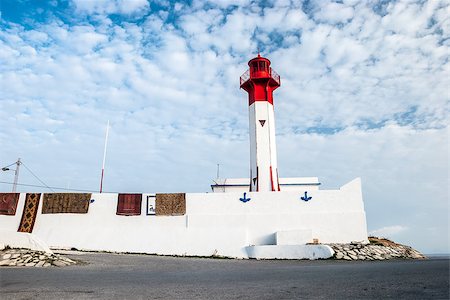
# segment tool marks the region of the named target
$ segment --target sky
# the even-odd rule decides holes
[[[101,171],[106,125],[110,121],[104,184],[104,192],[209,192],[219,164],[221,178],[249,177],[248,97],[239,87],[239,78],[248,68],[247,62],[258,54],[271,59],[272,67],[281,75],[281,87],[274,92],[279,176],[284,177],[319,177],[322,189],[336,189],[357,177],[361,177],[369,233],[410,245],[425,253],[449,253],[449,150],[448,146],[450,2],[443,0],[420,1],[354,0],[330,1],[268,1],[226,0],[213,1],[81,0],[62,1],[1,0],[0,43],[0,168],[13,163],[20,157],[23,162],[18,183],[66,189],[98,191]],[[0,191],[11,191],[15,172],[0,172]],[[51,191],[47,188],[19,185],[18,191]]]

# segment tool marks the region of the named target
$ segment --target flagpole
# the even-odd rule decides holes
[[[106,130],[106,134],[104,147],[104,151],[102,167],[101,176],[100,189],[100,193],[102,193],[103,187],[104,170],[105,166],[106,155],[107,149],[107,145],[109,129],[109,121],[108,119]]]

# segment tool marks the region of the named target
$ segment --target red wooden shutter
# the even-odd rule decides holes
[[[136,215],[140,215],[141,213],[142,194],[119,194],[118,196],[117,215],[125,215],[129,216]]]

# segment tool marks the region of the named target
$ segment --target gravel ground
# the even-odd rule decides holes
[[[76,260],[81,260],[87,263],[57,268],[0,267],[0,294],[2,299],[180,299],[449,299],[449,257],[423,260],[357,261],[338,261],[334,260],[308,261],[269,260],[265,261],[197,258],[166,257],[143,255],[69,252],[64,255]]]

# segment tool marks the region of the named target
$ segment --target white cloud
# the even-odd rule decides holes
[[[149,8],[149,4],[147,0],[119,0],[117,3],[118,10],[122,13],[126,14],[130,14],[139,11],[145,10]]]
[[[332,2],[328,3],[324,2],[318,2],[322,4],[319,8],[318,6],[318,11],[314,15],[316,20],[332,24],[340,23],[344,23],[352,19],[354,15],[354,11],[352,7],[344,4]]]
[[[115,14],[113,13],[126,14],[141,13],[149,8],[149,4],[147,0],[72,0],[75,6],[77,11],[90,14]]]

